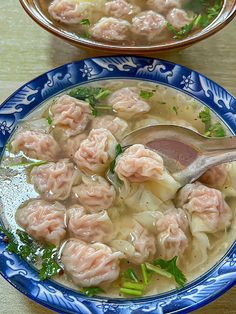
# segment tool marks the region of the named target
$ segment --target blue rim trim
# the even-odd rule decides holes
[[[209,107],[223,120],[234,134],[236,133],[236,99],[224,89],[217,84],[197,72],[177,64],[158,59],[130,56],[89,58],[78,62],[66,64],[50,71],[25,84],[9,97],[0,107],[0,156],[3,152],[5,144],[12,133],[18,121],[43,102],[66,89],[78,85],[103,79],[136,79],[149,81],[168,86],[192,96]],[[156,296],[148,297],[144,299],[120,300],[101,298],[88,298],[75,291],[66,288],[53,281],[40,282],[37,275],[36,271],[18,257],[5,251],[6,244],[0,239],[0,274],[21,292],[38,303],[61,313],[86,313],[99,314],[105,313],[128,314],[187,313],[214,300],[236,283],[236,243],[233,244],[221,261],[205,274],[179,291],[173,291]]]

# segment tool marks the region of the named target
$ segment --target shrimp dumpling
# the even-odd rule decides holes
[[[105,12],[108,16],[112,16],[118,18],[124,18],[124,19],[134,15],[140,12],[141,8],[136,5],[134,5],[125,0],[112,0],[105,3]]]
[[[222,194],[219,190],[205,186],[198,182],[192,184],[188,184],[181,189],[178,196],[177,204],[184,209],[190,213],[191,217],[191,229],[192,233],[199,232],[215,233],[227,229],[231,224],[233,216],[232,211],[225,201]]]
[[[163,160],[161,156],[155,152],[151,150],[144,147],[144,145],[139,144],[135,144],[125,150],[125,151],[117,160],[115,170],[118,176],[122,181],[126,180],[133,183],[140,183],[147,182],[146,187],[152,191],[155,195],[163,201],[167,201],[173,197],[180,186],[174,179],[167,171],[164,167]]]
[[[130,26],[130,23],[127,21],[122,19],[118,19],[113,17],[102,17],[91,29],[91,33],[92,37],[96,39],[101,41],[116,42],[124,41],[128,38]]]
[[[186,234],[188,227],[188,221],[187,216],[182,209],[171,209],[165,213],[163,217],[159,218],[156,223],[157,243],[157,252],[160,257],[164,259],[169,260],[176,256],[181,256],[187,248],[188,244],[188,239]]]
[[[132,31],[135,35],[144,37],[146,39],[150,42],[157,41],[159,37],[161,39],[164,32],[166,31],[167,27],[167,22],[164,16],[151,10],[147,11],[144,11],[137,15],[132,19]]]
[[[111,105],[116,112],[119,117],[126,119],[130,119],[134,117],[135,116],[141,115],[144,113],[149,112],[150,108],[149,104],[140,97],[138,88],[132,87],[125,87],[116,91],[109,96],[108,100],[108,104]]]
[[[84,140],[87,138],[87,134],[86,133],[83,133],[67,138],[66,139],[62,137],[61,140],[59,138],[58,142],[61,146],[62,151],[65,156],[71,159],[74,159],[74,156],[76,152],[79,148],[83,140]]]
[[[194,16],[193,14],[192,17],[189,16],[186,11],[178,8],[174,8],[168,13],[167,18],[168,22],[174,26],[177,30],[179,30],[186,25],[190,24],[193,20]]]
[[[40,194],[42,198],[49,200],[64,200],[68,198],[71,191],[73,185],[77,184],[81,177],[79,170],[67,159],[62,159],[55,163],[51,162],[37,167],[34,167],[30,174],[31,180],[36,190]]]
[[[74,198],[78,200],[89,212],[94,213],[98,212],[102,210],[107,209],[112,205],[116,197],[116,193],[114,187],[107,182],[103,177],[95,175],[91,177],[87,177],[83,176],[81,184],[73,188]]]
[[[140,224],[134,220],[130,219],[125,224],[129,223],[129,228],[124,228],[117,231],[121,233],[119,234],[117,239],[113,240],[110,244],[113,248],[120,251],[124,253],[126,259],[131,262],[135,264],[140,264],[144,262],[149,261],[153,258],[156,252],[156,248],[155,239],[154,235],[146,229]]]
[[[16,213],[16,220],[19,225],[24,228],[26,232],[36,240],[42,242],[51,243],[55,245],[59,245],[61,241],[65,238],[66,234],[66,227],[64,222],[65,214],[65,207],[58,202],[53,203],[49,203],[43,200],[33,200],[26,205],[18,209]]]
[[[222,164],[213,167],[206,171],[199,179],[200,182],[208,186],[219,189],[223,187],[226,182],[226,181],[228,174],[227,168],[228,168],[226,164]]]
[[[77,205],[72,206],[67,212],[68,230],[71,236],[77,238],[86,242],[90,242],[92,243],[96,242],[107,243],[112,239],[113,235],[113,225],[106,211],[100,211],[99,213],[95,213],[91,214],[85,212],[87,211],[83,208],[84,207]]]
[[[171,9],[176,8],[180,8],[183,1],[181,0],[148,0],[147,3],[148,7],[153,10],[154,10],[159,13],[164,14],[165,14]]]
[[[118,159],[116,165],[115,170],[117,174],[121,180],[125,178],[130,182],[137,183],[141,183],[150,180],[159,180],[163,174],[164,168],[163,159],[156,153],[151,150],[145,148],[145,146],[141,144],[135,144],[128,148]]]
[[[75,24],[80,23],[83,19],[87,18],[93,6],[93,1],[65,0],[54,0],[50,5],[48,10],[53,19],[62,23],[69,24]]]
[[[64,265],[65,270],[71,278],[75,284],[84,287],[97,286],[100,284],[108,282],[113,282],[118,278],[120,270],[119,265],[119,259],[121,256],[121,252],[113,252],[107,245],[100,243],[88,244],[80,240],[76,239],[70,239],[65,245],[63,249],[61,260]]]
[[[117,141],[110,131],[102,128],[98,129],[92,129],[89,134],[87,139],[82,142],[78,150],[75,154],[74,159],[78,166],[81,170],[87,173],[98,174],[103,174],[108,167],[110,163],[115,157],[115,149],[117,145]]]
[[[84,131],[90,119],[90,115],[91,111],[88,103],[69,96],[67,95],[63,95],[58,98],[52,106],[50,110],[52,117],[52,125],[59,128],[63,130],[65,136],[69,137],[79,134]]]
[[[99,117],[93,119],[92,124],[92,129],[103,128],[108,130],[114,135],[117,140],[119,140],[123,138],[128,129],[128,124],[125,120],[118,118],[120,117],[116,117],[109,115],[105,115],[107,116]]]
[[[23,152],[25,156],[30,158],[37,159],[45,161],[52,161],[56,160],[59,154],[60,150],[59,146],[53,137],[49,134],[42,133],[37,131],[32,131],[28,130],[19,132],[11,143],[11,151],[14,153]]]

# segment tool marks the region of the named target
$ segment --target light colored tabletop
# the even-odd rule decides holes
[[[71,61],[78,60],[84,57],[99,55],[96,51],[88,53],[68,45],[43,30],[32,21],[23,11],[18,1],[12,0],[0,0],[0,103],[6,98],[19,86],[46,71],[50,69]],[[205,41],[183,51],[176,53],[159,55],[159,57],[182,64],[200,72],[212,79],[236,95],[236,20],[218,34]],[[0,277],[0,314],[26,314],[31,313],[40,314],[52,312],[45,309],[29,300],[17,291]],[[197,314],[236,314],[236,287],[216,301],[209,305],[195,312]]]

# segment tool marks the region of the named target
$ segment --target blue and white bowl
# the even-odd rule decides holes
[[[87,59],[82,61],[67,64],[44,74],[21,87],[0,106],[0,157],[3,153],[5,145],[17,125],[18,121],[34,110],[43,102],[64,90],[83,83],[112,78],[117,78],[144,80],[168,86],[191,96],[211,108],[235,135],[236,133],[236,99],[224,89],[200,74],[180,65],[161,60],[141,57],[120,56],[118,57],[104,57]],[[0,273],[12,285],[31,299],[55,311],[62,313],[101,314],[153,314],[176,313],[186,313],[196,309],[214,300],[236,284],[236,240],[221,260],[205,274],[179,290],[175,290],[155,296],[137,299],[112,299],[101,297],[91,298],[85,296],[74,290],[65,287],[51,280],[40,281],[36,271],[26,262],[22,260],[17,256],[6,251],[6,245],[3,241],[3,234],[0,234]]]

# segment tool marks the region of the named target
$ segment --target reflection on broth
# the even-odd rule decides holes
[[[146,1],[136,0],[112,0],[108,1],[104,0],[51,0],[43,1],[39,0],[39,4],[47,16],[58,26],[81,37],[101,42],[111,43],[117,45],[143,46],[169,42],[175,40],[180,40],[208,26],[219,14],[223,5],[223,0],[196,1],[180,0],[150,0]]]
[[[188,96],[167,87],[137,80],[115,80],[98,82],[80,86],[64,93],[43,104],[21,123],[10,142],[3,158],[0,184],[3,220],[13,233],[6,232],[10,242],[15,235],[21,245],[14,250],[22,257],[36,264],[40,269],[40,279],[53,278],[67,286],[78,289],[89,296],[99,294],[113,297],[128,296],[135,297],[161,293],[183,285],[204,273],[220,259],[235,239],[235,227],[236,167],[234,163],[214,167],[206,172],[197,182],[187,185],[180,189],[180,185],[165,168],[162,157],[150,149],[140,144],[135,144],[124,150],[119,143],[124,136],[135,129],[156,124],[174,124],[190,128],[208,136],[225,136],[227,132],[214,115],[204,106]]]

